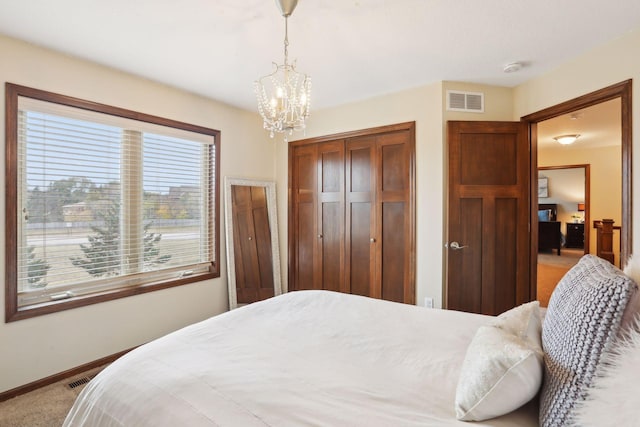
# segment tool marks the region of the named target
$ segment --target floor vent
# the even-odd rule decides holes
[[[93,376],[89,376],[78,379],[68,384],[69,389],[73,389],[77,387],[88,383],[95,375],[91,375]]]
[[[447,111],[456,111],[480,113],[484,112],[484,93],[455,91],[447,90]]]

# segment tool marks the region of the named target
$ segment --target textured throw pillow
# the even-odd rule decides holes
[[[631,296],[623,314],[621,329],[621,332],[624,333],[634,326],[638,326],[635,322],[636,315],[640,313],[640,292],[636,290]],[[631,255],[624,269],[624,274],[630,277],[636,284],[640,284],[640,256]]]
[[[542,380],[542,371],[541,325],[538,301],[519,306],[502,314],[488,325],[479,328],[468,348],[462,367],[456,391],[455,409],[457,418],[466,421],[481,421],[508,413],[518,408],[530,400],[538,393]]]
[[[591,384],[597,368],[602,363],[603,355],[614,343],[620,327],[624,311],[631,296],[637,290],[637,286],[631,279],[610,263],[600,258],[586,254],[561,280],[551,296],[542,330],[545,372],[540,402],[540,424],[544,427],[555,427],[571,425],[573,407],[585,398],[586,391]]]
[[[609,427],[634,426],[639,424],[638,409],[640,405],[640,393],[638,393],[638,384],[640,384],[640,331],[640,327],[636,320],[635,327],[630,330],[626,340],[617,344],[611,353],[607,354],[605,361],[598,370],[592,386],[589,390],[585,401],[577,406],[574,417],[576,425],[583,427]]]

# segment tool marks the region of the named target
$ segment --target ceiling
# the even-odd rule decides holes
[[[640,9],[637,0],[538,0],[534,1],[486,0],[301,0],[289,22],[290,58],[297,59],[298,69],[311,75],[313,80],[312,109],[325,108],[444,80],[472,82],[511,87],[550,70],[573,57],[640,27]],[[0,0],[0,33],[24,40],[209,97],[243,109],[255,110],[253,80],[272,71],[272,62],[283,61],[284,20],[273,0],[55,0]],[[520,60],[527,65],[517,73],[503,73],[503,65]]]
[[[619,97],[590,107],[538,123],[538,149],[541,150],[550,148],[568,150],[612,146],[621,146],[622,134],[621,119],[621,101]],[[561,145],[555,141],[554,137],[568,134],[580,134],[579,138],[572,145]]]

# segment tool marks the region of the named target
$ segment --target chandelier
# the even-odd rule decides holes
[[[305,119],[309,116],[311,81],[310,77],[295,70],[295,63],[290,64],[288,60],[288,19],[297,5],[298,0],[276,0],[285,21],[284,56],[284,64],[280,65],[274,63],[275,68],[272,73],[261,78],[255,82],[254,87],[258,103],[258,110],[263,119],[263,128],[268,130],[272,139],[275,132],[284,134],[284,141],[287,142],[287,137],[295,131],[305,130]]]

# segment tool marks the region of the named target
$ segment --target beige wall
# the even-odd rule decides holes
[[[640,110],[638,102],[640,101],[640,56],[635,54],[640,46],[640,28],[612,42],[595,49],[572,60],[541,77],[532,80],[516,88],[514,95],[514,119],[523,116],[628,79],[634,79],[632,97],[633,127],[632,153],[637,153],[640,146]],[[634,154],[632,162],[633,177],[632,188],[632,200],[640,200],[640,156]],[[602,179],[594,178],[592,169],[591,190],[604,193],[611,190],[606,181],[621,176],[619,170]],[[633,238],[632,253],[637,252],[640,247],[640,226],[633,227]],[[635,218],[639,218],[640,210],[636,207],[632,207],[633,211],[632,222],[635,223]],[[592,218],[607,214],[608,210],[593,212]],[[571,164],[583,162],[578,160],[573,160]],[[605,187],[598,191],[599,186]]]
[[[621,177],[621,150],[619,146],[591,148],[583,150],[577,149],[566,150],[561,147],[553,149],[539,150],[538,155],[539,166],[553,166],[583,164],[590,164],[590,214],[591,220],[597,219],[610,218],[615,220],[615,225],[621,225],[621,179],[613,180],[612,177]],[[590,232],[590,253],[596,254],[596,231],[589,224],[585,224],[585,233]],[[619,263],[619,233],[613,233],[616,237],[614,244],[615,261]],[[539,175],[550,175],[554,171],[541,171]],[[547,199],[543,199],[540,203],[547,203]],[[565,222],[568,218],[560,219]],[[550,204],[556,201],[549,201]]]
[[[416,121],[416,266],[416,305],[424,305],[424,297],[434,297],[436,307],[442,307],[444,274],[446,257],[444,246],[446,233],[444,215],[446,196],[446,147],[444,143],[445,120],[510,120],[512,113],[512,89],[455,82],[443,82],[325,110],[315,111],[309,121],[306,138],[409,121]],[[445,92],[452,89],[485,93],[485,113],[445,112]],[[280,144],[278,150],[278,188],[287,188],[287,146]],[[286,224],[286,193],[280,197],[280,224]],[[286,259],[286,246],[282,256]],[[282,232],[282,242],[287,235]],[[287,270],[283,261],[283,271]]]
[[[442,306],[445,255],[446,155],[444,124],[446,120],[518,120],[523,116],[626,79],[640,77],[640,56],[635,54],[640,46],[640,31],[635,32],[573,60],[541,77],[513,89],[449,82],[443,82],[326,110],[313,111],[305,137],[311,137],[408,121],[416,121],[417,189],[417,304],[423,305],[425,296],[435,297],[436,307]],[[215,128],[222,130],[222,175],[268,178],[275,175],[277,184],[283,275],[286,281],[287,252],[287,146],[277,137],[272,141],[265,135],[256,114],[240,111],[200,97],[4,38],[0,38],[0,53],[3,57],[0,79]],[[225,310],[228,304],[224,278],[134,297],[0,326],[1,391],[32,381],[144,342],[191,322]],[[446,89],[481,91],[487,93],[485,114],[445,112],[444,105]],[[634,84],[633,124],[640,125],[640,84]],[[635,178],[633,199],[640,200],[640,183]],[[640,226],[634,230],[634,249],[640,245]],[[632,168],[640,171],[640,158],[635,157]],[[633,146],[638,147],[640,132],[634,132]],[[0,251],[4,251],[3,236],[0,240]]]
[[[0,323],[0,392],[37,380],[143,343],[181,327],[226,310],[228,306],[224,239],[221,243],[222,278],[207,281],[11,323]],[[275,165],[274,146],[265,133],[256,115],[156,83],[0,36],[0,81],[19,84],[221,130],[221,174],[246,177],[273,178]],[[0,181],[1,224],[4,224],[5,200],[4,153],[2,149]],[[5,278],[5,240],[3,231],[0,235],[0,277]],[[0,116],[4,117],[4,83],[1,88]],[[0,120],[0,134],[4,136],[4,120]],[[0,292],[0,306],[4,308],[4,292]],[[224,236],[224,224],[221,220],[221,236]]]

